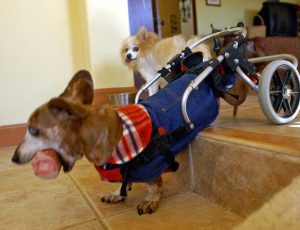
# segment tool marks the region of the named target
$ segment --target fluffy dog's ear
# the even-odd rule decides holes
[[[138,40],[143,41],[141,40],[146,40],[148,32],[148,31],[145,27],[141,27],[137,33],[136,35]]]
[[[79,104],[72,103],[65,100],[61,98],[54,98],[49,101],[48,106],[50,112],[60,119],[63,120],[69,120],[78,121],[83,119],[88,116],[88,111],[85,109]]]
[[[73,77],[68,84],[67,88],[64,91],[59,97],[68,100],[72,101],[76,101],[85,104],[91,104],[93,100],[94,96],[94,92],[93,81],[91,76],[89,72],[85,70],[79,70]]]

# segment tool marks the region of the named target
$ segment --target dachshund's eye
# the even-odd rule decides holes
[[[38,136],[39,132],[40,131],[36,128],[29,126],[28,129],[29,133],[33,136]]]
[[[139,51],[139,47],[134,47],[133,50],[134,52],[138,52]]]

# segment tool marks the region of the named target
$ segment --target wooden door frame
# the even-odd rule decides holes
[[[155,32],[159,32],[157,30],[157,25],[154,23],[156,19],[156,7],[155,0],[127,0],[128,2],[128,11],[129,21],[130,31],[130,35],[132,35],[136,34],[140,27],[142,26],[146,27],[149,31]],[[192,0],[193,12],[193,16],[194,16],[193,20],[194,26],[194,34],[197,34],[197,22],[196,17],[197,19],[196,10],[196,5],[195,0]],[[144,85],[144,82],[142,78],[141,78],[139,74],[134,74],[134,84],[136,88],[140,88],[143,83]]]
[[[192,0],[193,12],[193,17],[194,15],[193,19],[194,33],[196,35],[198,34],[197,25],[197,21],[196,6],[196,0]]]
[[[156,7],[155,0],[127,0],[128,2],[128,12],[129,18],[130,34],[133,35],[138,31],[141,26],[145,26],[148,30],[153,32],[157,32],[157,24],[156,26],[154,22],[156,19],[156,14],[157,10]],[[193,12],[194,17],[193,18],[194,30],[194,34],[197,34],[197,24],[196,5],[196,1],[192,0]],[[138,18],[140,20],[135,20]]]
[[[142,26],[146,27],[149,31],[155,31],[154,28],[154,9],[153,0],[127,0],[128,2],[128,14],[129,18],[130,34],[132,35],[136,34],[140,27]]]

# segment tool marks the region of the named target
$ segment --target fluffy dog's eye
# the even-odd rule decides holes
[[[39,132],[38,129],[30,126],[28,128],[28,132],[33,136],[38,136]]]
[[[127,53],[128,52],[128,48],[126,48],[123,50]]]
[[[134,47],[133,50],[134,51],[136,52],[139,51],[139,47]]]

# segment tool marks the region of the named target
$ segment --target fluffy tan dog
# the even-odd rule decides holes
[[[123,63],[127,66],[132,70],[140,73],[145,81],[147,82],[154,78],[158,71],[171,59],[177,54],[181,52],[183,49],[199,39],[199,37],[194,37],[187,41],[183,36],[179,35],[174,36],[168,38],[160,39],[156,33],[150,32],[145,28],[143,26],[137,33],[136,35],[126,38],[122,43],[120,52]],[[204,60],[209,60],[211,56],[209,49],[206,45],[201,44],[192,51],[201,51],[203,54]],[[149,95],[152,95],[157,92],[159,86],[164,87],[167,81],[162,80],[153,84],[149,89]]]

